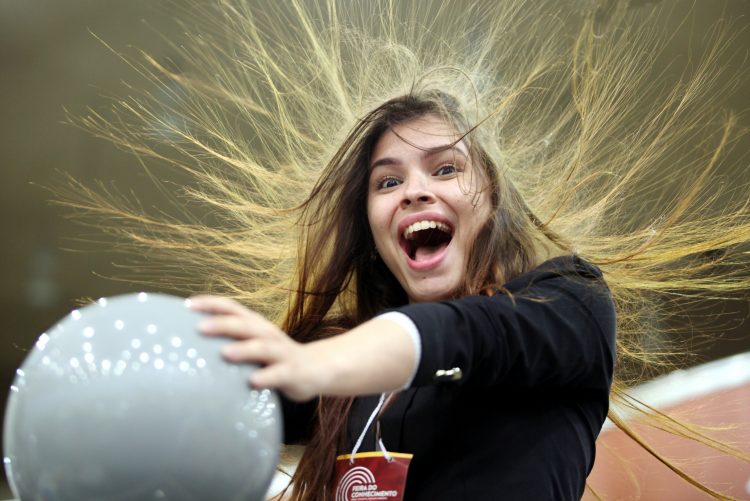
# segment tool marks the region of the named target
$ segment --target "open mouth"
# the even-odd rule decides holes
[[[405,229],[400,238],[400,245],[410,259],[417,262],[423,262],[428,261],[436,256],[448,246],[452,239],[453,229],[445,223],[430,220],[416,222],[410,225]]]

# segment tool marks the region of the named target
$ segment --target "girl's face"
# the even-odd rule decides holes
[[[449,297],[458,289],[464,278],[470,248],[491,213],[489,197],[481,188],[479,172],[473,168],[467,146],[462,141],[450,147],[457,138],[455,130],[440,118],[429,115],[393,127],[385,132],[376,143],[371,156],[367,208],[368,219],[377,251],[406,292],[411,302],[435,301]]]

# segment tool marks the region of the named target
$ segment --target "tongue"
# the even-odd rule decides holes
[[[414,260],[418,262],[423,261],[427,261],[433,257],[443,249],[447,246],[447,242],[433,246],[422,245],[416,248]]]

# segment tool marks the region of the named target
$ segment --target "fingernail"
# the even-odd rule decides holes
[[[209,319],[208,320],[204,320],[199,323],[198,327],[201,332],[206,333],[211,333],[216,330],[216,323]]]
[[[203,301],[200,297],[196,296],[188,297],[185,301],[186,306],[193,309],[197,309],[200,308],[203,303]]]
[[[230,344],[223,347],[222,346],[221,353],[226,357],[231,358],[236,355],[237,351],[236,347],[234,345]]]

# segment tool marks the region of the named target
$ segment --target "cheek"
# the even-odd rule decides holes
[[[368,199],[367,210],[367,217],[371,233],[376,244],[379,242],[382,237],[386,223],[385,219],[383,215],[383,211],[378,209],[377,203],[374,203],[372,200]]]
[[[473,197],[468,197],[464,199],[464,203],[462,207],[462,215],[466,224],[469,239],[472,240],[478,236],[479,232],[490,217],[491,213],[491,204],[488,195],[482,195],[478,200]]]
[[[366,209],[366,213],[368,221],[368,223],[372,229],[373,226],[373,218],[376,213],[377,213],[375,209],[374,204],[372,197],[368,196],[367,200]]]

